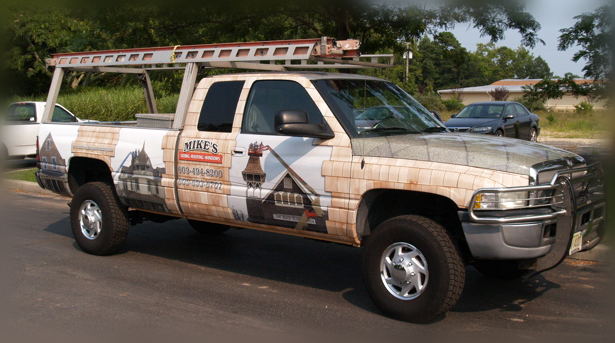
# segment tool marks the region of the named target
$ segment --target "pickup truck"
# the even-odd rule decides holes
[[[0,139],[0,151],[3,157],[8,157],[13,158],[20,157],[35,156],[36,152],[36,140],[38,132],[46,102],[37,102],[29,101],[10,104],[7,111],[1,130]],[[52,122],[76,122],[80,121],[77,117],[61,105],[56,104],[53,114]]]
[[[566,151],[534,143],[466,133],[451,133],[414,99],[390,81],[353,74],[307,72],[226,74],[201,79],[188,102],[181,126],[173,124],[173,115],[154,114],[138,115],[136,123],[42,123],[39,132],[39,170],[36,177],[41,187],[72,198],[70,209],[71,229],[78,245],[85,252],[97,255],[113,254],[124,244],[130,225],[149,220],[157,222],[184,218],[199,233],[221,233],[231,227],[269,231],[364,248],[362,270],[367,291],[377,306],[387,315],[412,322],[429,322],[447,312],[459,298],[464,287],[465,267],[470,264],[489,276],[507,278],[532,275],[556,266],[571,254],[596,247],[605,230],[604,176],[600,164],[587,165],[583,158]],[[393,115],[365,127],[357,124],[359,115],[374,107],[388,107]]]

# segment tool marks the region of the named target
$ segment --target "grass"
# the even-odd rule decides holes
[[[3,177],[6,179],[15,180],[27,181],[32,182],[36,182],[35,171],[37,170],[35,167],[34,169],[23,170],[21,171],[5,173]]]
[[[583,114],[574,112],[548,112],[544,111],[535,113],[540,117],[540,122],[543,134],[563,138],[604,138],[608,136],[613,126],[611,113],[607,111],[595,111]]]
[[[61,93],[57,101],[80,118],[101,121],[118,121],[135,120],[135,113],[148,113],[142,88],[138,86],[124,86],[109,88],[88,88],[75,92]],[[540,118],[540,122],[542,129],[541,135],[560,138],[605,138],[611,132],[610,128],[614,128],[611,112],[605,111],[595,111],[583,114],[572,112],[550,112],[545,111],[536,113]],[[156,99],[159,113],[175,113],[179,94],[163,96]],[[46,94],[37,96],[13,98],[11,102],[24,101],[46,101]],[[453,112],[443,110],[442,115],[445,120],[449,119]],[[164,91],[160,94],[167,94],[172,93]]]
[[[101,88],[96,88],[86,89],[76,93],[60,94],[57,102],[68,109],[79,118],[101,121],[122,121],[135,120],[135,113],[148,113],[142,88],[126,86],[127,87]],[[161,113],[174,113],[179,95],[179,94],[156,99],[158,110]],[[46,95],[24,97],[14,97],[11,102],[26,101],[46,101]]]

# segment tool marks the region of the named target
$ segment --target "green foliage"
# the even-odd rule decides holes
[[[556,112],[536,111],[535,113],[541,118],[540,122],[542,129],[541,135],[547,135],[562,138],[602,138],[610,136],[607,130],[612,115],[607,111],[597,111],[589,112],[589,115],[580,115],[575,112]]]
[[[440,112],[445,110],[446,108],[441,98],[437,93],[433,92],[425,92],[417,96],[416,100],[423,105],[426,109],[430,110],[434,110]]]
[[[532,104],[532,106],[536,106],[541,103],[544,105],[545,102],[550,99],[562,99],[565,94],[571,94],[577,97],[577,98],[583,96],[592,99],[593,90],[593,86],[587,83],[579,84],[576,79],[575,75],[568,73],[562,78],[546,78],[534,85],[524,86],[525,93],[523,97],[525,103]]]
[[[600,81],[604,81],[609,79],[609,75],[612,71],[613,53],[613,45],[615,37],[613,31],[613,16],[615,9],[613,2],[609,2],[598,9],[593,13],[587,13],[574,17],[577,21],[574,26],[560,30],[562,34],[559,38],[559,50],[567,50],[575,45],[580,48],[573,58],[574,63],[584,59],[586,63],[583,69],[586,78],[590,78],[597,82],[596,86],[602,89]]]
[[[461,100],[459,100],[457,96],[454,96],[454,97],[448,100],[442,100],[442,102],[448,111],[454,112],[457,113],[462,110],[465,106]]]
[[[549,124],[554,124],[557,120],[557,119],[553,113],[549,113],[546,117],[547,120]]]
[[[60,94],[57,102],[67,108],[79,118],[100,121],[126,121],[135,120],[135,114],[140,113],[148,113],[142,88],[133,86],[134,87],[122,87],[92,88],[66,94]],[[175,113],[178,97],[178,93],[157,99],[157,105],[159,113]],[[46,97],[43,95],[31,97],[14,97],[11,102],[20,101],[45,101]]]
[[[582,101],[582,102],[574,106],[577,114],[591,114],[594,110],[594,106],[590,103],[587,101]]]
[[[361,40],[363,51],[372,53],[377,51],[400,54],[404,49],[400,43],[435,33],[434,47],[426,50],[424,58],[414,60],[411,74],[421,75],[414,80],[418,87],[404,86],[414,94],[421,87],[430,84],[438,88],[447,85],[462,84],[476,72],[466,68],[471,58],[450,33],[436,33],[457,24],[472,21],[475,28],[495,41],[502,39],[504,31],[511,29],[520,32],[525,45],[533,46],[539,41],[536,35],[540,25],[527,13],[519,0],[504,2],[499,1],[463,2],[426,7],[415,3],[402,3],[395,5],[384,5],[366,0],[327,0],[301,1],[269,0],[250,2],[232,0],[224,2],[210,3],[205,6],[178,6],[174,4],[128,4],[105,7],[86,5],[74,5],[70,7],[30,6],[7,6],[6,23],[2,37],[11,43],[4,58],[11,93],[20,95],[39,94],[47,91],[51,74],[45,67],[45,60],[55,53],[155,46],[168,46],[224,42],[287,39],[328,36],[344,39],[352,37]],[[69,86],[74,89],[85,86],[108,85],[124,85],[128,83],[125,77],[105,74],[89,75],[70,73],[67,77]],[[154,81],[165,83],[164,76],[153,76]],[[424,62],[433,63],[433,67],[416,65]],[[398,74],[394,82],[402,81]]]
[[[525,106],[528,110],[533,112],[538,111],[546,111],[545,101],[535,97],[526,97],[527,94],[522,97],[514,98],[516,99],[512,100],[520,103]]]

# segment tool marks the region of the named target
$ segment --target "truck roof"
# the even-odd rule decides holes
[[[370,76],[354,74],[345,73],[325,72],[302,72],[304,71],[290,72],[285,71],[283,72],[259,72],[247,73],[225,74],[211,76],[211,78],[222,78],[230,76],[248,77],[261,76],[265,77],[273,75],[281,77],[288,76],[300,76],[310,80],[338,79],[353,80],[361,80],[384,81],[383,79]]]

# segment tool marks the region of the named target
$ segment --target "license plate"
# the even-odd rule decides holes
[[[573,255],[573,254],[578,252],[581,251],[583,242],[583,232],[575,232],[573,236],[569,253],[569,255]]]

